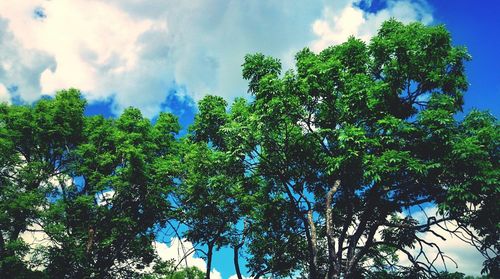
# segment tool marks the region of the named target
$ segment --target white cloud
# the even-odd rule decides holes
[[[11,102],[11,98],[6,87],[1,83],[0,84],[0,103],[6,103],[10,104]]]
[[[22,96],[26,101],[33,101],[39,98],[41,90],[39,82],[39,73],[45,69],[49,69],[55,66],[55,60],[46,53],[38,49],[26,48],[15,38],[13,33],[9,28],[8,22],[2,16],[4,1],[0,3],[0,101],[11,101],[12,95],[16,96],[20,93],[15,90],[16,87],[21,88],[24,93]]]
[[[358,35],[360,27],[367,21],[364,18],[364,13],[361,9],[357,8],[352,5],[346,5],[340,12],[327,7],[324,12],[323,19],[316,20],[313,24],[313,32],[320,38],[312,43],[312,50],[319,51],[333,44],[338,44],[344,42],[350,35]]]
[[[421,236],[425,241],[436,243],[445,254],[453,259],[457,263],[457,267],[450,259],[445,261],[449,272],[461,272],[470,275],[479,275],[482,268],[482,264],[485,259],[475,248],[461,240],[456,236],[441,229],[439,228],[433,230],[447,239],[445,241],[430,233],[425,233]],[[437,255],[437,251],[433,248],[427,248],[429,256],[433,258]],[[442,261],[436,261],[438,262],[437,266],[443,268]],[[456,228],[452,223],[447,226],[451,229]]]
[[[0,6],[0,17],[8,19],[8,29],[14,36],[7,41],[13,42],[21,49],[42,52],[52,57],[55,63],[40,65],[32,75],[25,79],[21,78],[25,73],[19,71],[17,79],[12,77],[9,81],[19,86],[19,94],[24,100],[32,101],[42,93],[51,94],[58,89],[74,87],[84,90],[89,101],[106,99],[119,89],[119,80],[125,84],[124,80],[133,72],[138,71],[137,66],[141,45],[137,43],[139,36],[149,30],[162,27],[149,20],[135,20],[123,11],[104,2],[79,0],[73,1],[50,1],[30,0],[28,1],[1,1]],[[153,104],[141,101],[141,98],[134,98],[137,104],[147,110]],[[33,16],[35,9],[42,12],[47,17],[43,18]],[[39,86],[24,87],[23,81],[27,79],[31,83]],[[34,61],[18,62],[14,61],[10,64],[29,64]],[[19,56],[25,58],[25,54]]]
[[[220,279],[222,278],[221,273],[214,268],[210,273],[211,278],[216,279]]]
[[[388,0],[386,8],[373,12],[366,12],[356,5],[361,0],[352,0],[342,7],[336,6],[326,6],[323,12],[323,16],[314,22],[312,26],[313,31],[319,38],[311,43],[311,48],[318,52],[327,47],[333,44],[338,44],[344,42],[350,36],[355,36],[367,41],[375,35],[382,22],[391,18],[395,18],[405,23],[416,21],[420,21],[426,24],[432,23],[432,12],[428,6],[424,1],[416,1],[404,0],[400,1],[392,0]]]
[[[376,13],[366,13],[355,5],[360,0],[340,0],[326,6],[323,0],[293,2],[286,0],[269,1],[219,0],[195,0],[191,1],[151,0],[146,3],[134,0],[76,0],[70,1],[18,0],[5,0],[0,2],[0,37],[0,57],[3,64],[0,68],[0,82],[7,86],[18,85],[18,96],[29,102],[36,100],[42,93],[53,94],[56,89],[75,87],[83,91],[90,102],[113,98],[115,113],[128,106],[140,107],[147,117],[157,114],[167,94],[175,85],[186,86],[188,95],[196,100],[207,93],[222,95],[229,99],[246,94],[246,82],[241,79],[241,66],[245,53],[262,52],[282,59],[285,69],[293,66],[293,55],[304,46],[311,45],[313,49],[318,50],[330,44],[341,42],[351,34],[366,38],[372,35],[380,22],[393,16],[404,21],[417,20],[429,22],[432,17],[423,1],[389,0],[387,8]]]
[[[220,94],[228,98],[244,95],[246,91],[245,83],[241,77],[241,66],[245,53],[260,51],[289,60],[291,55],[313,38],[308,27],[322,6],[309,3],[292,4],[284,0],[271,3],[250,1],[151,1],[147,3],[135,1],[101,1],[95,0],[53,1],[31,0],[24,1],[9,0],[0,2],[0,16],[11,37],[7,40],[23,51],[44,53],[52,60],[35,61],[21,61],[20,65],[35,65],[32,73],[27,77],[24,71],[12,72],[11,76],[0,78],[0,82],[18,85],[20,98],[32,102],[42,93],[51,94],[58,89],[72,87],[80,88],[90,101],[102,100],[113,97],[116,112],[131,105],[141,108],[146,116],[151,116],[157,113],[173,83],[186,86],[191,97],[198,99],[206,93]],[[16,56],[28,60],[29,55],[22,53]],[[35,16],[35,9],[38,14],[43,16]]]
[[[185,239],[171,238],[170,245],[164,244],[166,243],[156,242],[154,244],[158,254],[161,259],[166,261],[169,260],[174,260],[176,264],[179,263],[179,267],[196,267],[204,272],[206,269],[206,263],[204,259],[196,257],[193,251],[193,244]],[[211,271],[211,278],[218,279],[222,278],[220,272],[213,268]]]
[[[20,238],[27,244],[29,245],[30,249],[44,249],[48,247],[52,247],[58,245],[52,241],[48,235],[44,232],[42,227],[38,224],[32,224],[27,227],[27,229],[20,234]],[[36,264],[38,262],[33,260],[36,255],[33,250],[29,250],[29,252],[24,256],[24,260],[32,269],[37,270],[41,270],[45,269],[45,266]]]
[[[458,269],[451,260],[445,259],[446,266],[449,272],[461,272],[468,275],[479,275],[482,268],[482,264],[485,259],[476,249],[469,244],[463,241],[456,236],[436,226],[432,226],[432,230],[446,239],[445,241],[430,232],[420,233],[419,235],[422,239],[430,243],[435,243],[444,252],[446,256],[450,257],[458,264]],[[433,206],[427,206],[424,211],[419,210],[410,215],[422,224],[426,224],[428,216],[429,217],[443,218],[437,212],[437,207]],[[425,246],[424,250],[431,261],[437,254],[437,250],[433,247]],[[452,222],[446,222],[441,225],[450,230],[455,230],[457,227],[456,223]],[[402,264],[409,265],[406,255],[399,253],[399,257],[402,262]],[[437,259],[435,266],[444,271],[444,266],[441,259]],[[414,256],[416,256],[418,252],[414,252]]]
[[[44,247],[48,246],[53,245],[53,243],[50,239],[48,235],[44,232],[42,227],[38,224],[34,224],[29,226],[26,230],[22,232],[20,238],[26,243],[32,247],[40,246]]]

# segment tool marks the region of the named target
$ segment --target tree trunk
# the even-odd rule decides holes
[[[209,243],[208,243],[207,260],[207,264],[206,279],[210,279],[210,275],[212,260],[213,246],[215,245],[211,242]]]
[[[334,195],[337,191],[340,184],[340,180],[336,180],[331,188],[328,192],[326,198],[326,208],[325,212],[326,218],[327,243],[328,253],[328,268],[327,279],[332,279],[337,277],[339,272],[336,268],[336,259],[334,237],[333,233],[332,204]]]
[[[6,255],[5,254],[5,242],[4,240],[2,231],[0,231],[0,261],[3,262],[4,259]],[[4,274],[5,273],[3,265],[3,264],[4,263],[0,263],[0,274]]]
[[[92,252],[92,248],[94,243],[94,229],[89,224],[88,231],[88,237],[86,247],[86,252],[87,256],[90,256]]]
[[[280,176],[281,181],[282,180],[284,188],[288,196],[297,215],[303,222],[307,240],[309,257],[308,261],[309,267],[309,279],[317,279],[317,252],[316,243],[317,237],[316,232],[315,225],[313,221],[313,217],[312,210],[309,203],[309,209],[307,213],[307,218],[300,209],[298,205],[294,203],[295,199],[294,196],[288,187],[287,181]]]
[[[307,216],[308,223],[309,227],[310,235],[308,238],[309,242],[309,251],[310,255],[309,260],[309,279],[316,279],[318,278],[317,271],[317,238],[316,229],[313,218],[313,213],[312,209],[308,211]],[[306,228],[306,236],[308,230]]]
[[[243,279],[242,275],[241,274],[239,263],[239,250],[241,246],[241,244],[239,244],[235,246],[233,252],[234,250],[234,255],[233,259],[236,273],[238,279]]]

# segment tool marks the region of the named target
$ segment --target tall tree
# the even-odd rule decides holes
[[[197,244],[201,244],[206,246],[205,254],[207,261],[206,278],[210,278],[210,274],[214,249],[218,249],[224,246],[231,245],[235,250],[234,261],[237,272],[241,278],[238,258],[242,240],[238,233],[242,206],[239,206],[239,200],[243,190],[247,186],[242,158],[232,153],[228,153],[228,148],[232,143],[230,139],[222,134],[221,127],[227,123],[229,119],[226,119],[226,102],[220,97],[208,96],[199,103],[200,111],[190,129],[191,133],[189,137],[184,140],[184,152],[181,152],[184,173],[181,177],[177,195],[180,203],[181,221],[188,226],[185,234],[187,239]]]
[[[33,106],[13,105],[0,104],[0,147],[1,151],[0,168],[0,273],[9,276],[23,276],[23,271],[27,268],[23,258],[29,252],[30,248],[21,238],[23,232],[35,229],[34,225],[40,223],[40,214],[49,205],[46,197],[52,190],[52,183],[64,174],[67,170],[67,165],[71,158],[71,153],[82,140],[83,122],[83,112],[86,102],[82,99],[78,90],[70,89],[58,93],[54,99],[42,99]]]
[[[84,116],[85,101],[78,90],[71,89],[57,93],[55,97],[43,99],[32,106],[0,105],[0,148],[2,152],[0,165],[0,274],[18,278],[47,276],[51,278],[88,278],[135,277],[159,258],[152,245],[156,238],[156,231],[172,218],[169,196],[173,189],[173,182],[179,167],[176,135],[180,128],[176,117],[168,113],[161,113],[154,124],[141,116],[140,110],[129,108],[116,120]],[[27,231],[48,239],[42,247],[35,247],[23,241],[23,235]],[[34,267],[43,271],[33,272]]]
[[[211,143],[216,146],[237,139],[238,144],[224,146],[226,153],[243,158],[246,174],[259,181],[263,214],[249,214],[253,242],[248,243],[249,265],[254,275],[271,274],[278,276],[303,272],[309,278],[357,278],[382,269],[391,268],[409,276],[436,276],[439,272],[436,262],[450,262],[443,250],[422,238],[422,233],[431,233],[443,238],[433,229],[450,222],[461,222],[465,227],[478,229],[484,245],[477,248],[497,254],[498,216],[485,216],[481,208],[498,209],[498,123],[491,115],[473,112],[463,121],[457,121],[453,116],[462,109],[464,91],[468,88],[463,65],[470,57],[464,48],[451,46],[451,36],[444,26],[427,26],[417,23],[405,25],[392,19],[384,23],[375,37],[368,43],[352,38],[340,45],[330,47],[317,54],[305,49],[296,54],[296,69],[282,74],[279,60],[259,54],[246,55],[242,76],[249,81],[249,91],[255,97],[250,104],[240,103],[236,112],[218,107],[205,116],[200,117],[210,129]],[[407,212],[440,205],[440,214],[418,221]],[[399,265],[397,253],[404,255],[412,265],[406,267]],[[437,258],[430,258],[425,252],[427,248],[436,249]],[[201,107],[215,97],[208,97],[200,103]],[[247,115],[242,118],[236,116],[243,111]],[[301,244],[304,252],[297,252]]]
[[[117,120],[107,120],[100,116],[86,118],[84,129],[84,142],[75,150],[74,159],[70,167],[72,180],[59,184],[60,190],[55,193],[54,201],[44,215],[44,229],[54,244],[47,251],[46,256],[49,260],[46,272],[52,276],[61,276],[69,278],[94,278],[137,277],[139,272],[152,263],[156,256],[153,244],[156,238],[155,226],[162,227],[172,216],[168,198],[173,188],[173,180],[177,165],[175,135],[179,130],[177,118],[170,114],[162,113],[154,125],[147,119],[143,118],[139,110],[128,108]]]

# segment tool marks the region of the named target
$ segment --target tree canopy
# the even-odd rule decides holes
[[[128,108],[118,118],[84,115],[86,102],[77,89],[64,90],[33,105],[0,104],[0,274],[15,278],[210,278],[213,253],[223,247],[231,247],[237,276],[243,278],[239,261],[242,256],[252,277],[343,278],[464,278],[463,274],[442,273],[446,266],[457,264],[437,244],[425,238],[426,233],[445,240],[451,234],[476,248],[485,258],[483,273],[495,277],[500,275],[499,241],[500,191],[499,183],[500,133],[498,121],[491,113],[475,110],[462,117],[463,95],[467,89],[464,63],[471,58],[464,47],[453,46],[450,35],[444,26],[425,26],[419,23],[404,24],[390,19],[368,43],[352,37],[345,42],[315,53],[306,48],[297,53],[294,68],[284,71],[279,60],[259,53],[245,56],[242,73],[248,84],[249,99],[238,98],[230,105],[221,97],[208,95],[198,103],[199,110],[186,136],[177,135],[181,128],[175,115],[161,112],[154,122],[143,117],[138,109]],[[172,237],[183,237],[197,245],[184,256],[197,252],[207,260],[207,270],[203,272],[193,268],[181,269],[179,263],[161,260],[154,246],[160,235],[173,230]],[[27,243],[23,234],[43,233],[47,240],[42,246]]]

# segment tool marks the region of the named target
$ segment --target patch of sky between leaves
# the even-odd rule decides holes
[[[15,105],[24,105],[25,103],[21,97],[19,93],[19,86],[15,84],[12,84],[6,87],[7,91],[7,92],[10,96],[12,104]]]
[[[381,10],[387,8],[387,0],[362,0],[357,3],[354,4],[354,6],[359,8],[366,12],[372,13],[376,13]]]
[[[85,109],[84,114],[87,116],[101,115],[106,118],[110,118],[114,117],[114,114],[112,109],[113,107],[114,101],[114,97],[113,97],[100,101],[96,101],[88,104]]]
[[[170,112],[179,118],[179,123],[181,126],[181,130],[178,136],[183,136],[187,134],[188,129],[189,125],[193,123],[196,112],[197,114],[196,102],[189,95],[184,92],[188,92],[187,91],[186,87],[177,85],[174,83],[172,87],[168,92],[164,100],[161,104],[161,111]],[[153,122],[156,120],[154,117]]]
[[[46,18],[47,18],[47,15],[45,9],[43,7],[37,6],[33,11],[33,18],[37,20],[42,21]]]

